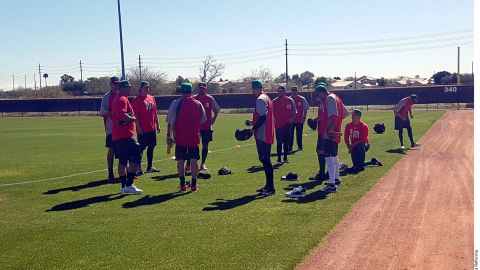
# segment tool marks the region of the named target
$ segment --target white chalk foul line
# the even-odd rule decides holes
[[[19,185],[34,183],[50,181],[68,178],[85,175],[97,173],[105,171],[107,171],[107,169],[100,169],[98,170],[80,173],[69,175],[50,178],[21,182],[12,183],[0,184],[0,187]],[[211,151],[212,153],[219,152],[236,149],[242,147],[251,146],[256,144],[246,144],[244,145],[237,145],[233,147],[222,149]],[[152,161],[155,163],[162,162],[170,160],[172,160],[172,157],[164,159]]]

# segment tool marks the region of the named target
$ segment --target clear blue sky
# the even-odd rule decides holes
[[[187,1],[121,0],[125,55],[127,67],[138,64],[136,58],[141,54],[147,66],[168,73],[169,80],[181,75],[185,77],[197,77],[201,58],[209,54],[214,56],[226,66],[223,78],[237,79],[262,66],[271,70],[276,76],[285,70],[284,44],[286,37],[291,45],[289,60],[289,75],[309,70],[318,76],[353,76],[355,70],[360,75],[392,77],[400,75],[430,77],[434,71],[447,70],[456,72],[456,45],[461,44],[461,72],[470,72],[473,58],[473,0],[422,0],[306,1],[302,0],[290,1],[257,0],[225,1],[215,0]],[[116,0],[0,0],[2,8],[0,19],[0,89],[12,89],[12,72],[16,77],[16,85],[23,85],[26,74],[28,87],[33,85],[33,74],[38,72],[37,67],[40,62],[49,75],[49,84],[57,84],[61,74],[66,73],[79,78],[78,60],[85,63],[84,77],[118,74],[120,60]]]

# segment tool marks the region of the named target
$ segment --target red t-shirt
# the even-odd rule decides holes
[[[189,147],[198,147],[200,143],[200,124],[202,116],[202,112],[201,103],[192,96],[183,96],[179,101],[180,103],[176,105],[180,107],[178,114],[175,121],[175,141],[178,146]]]
[[[292,114],[295,110],[295,104],[293,100],[291,98],[287,97],[278,97],[273,100],[273,107],[275,123],[275,128],[281,128],[285,127],[288,122],[288,121],[292,116]]]
[[[134,137],[135,126],[135,122],[128,122],[125,126],[121,125],[118,120],[124,118],[124,113],[131,113],[133,116],[133,110],[127,98],[123,96],[116,95],[112,103],[112,119],[113,125],[112,140],[117,140]]]
[[[304,121],[305,116],[304,113],[305,108],[304,107],[304,99],[302,96],[298,95],[297,96],[293,96],[291,97],[293,100],[295,104],[296,110],[297,112],[293,121],[295,123],[303,123]]]
[[[344,136],[346,143],[350,138],[350,144],[354,144],[358,142],[363,143],[369,143],[368,136],[369,129],[367,124],[361,121],[360,120],[360,124],[356,124],[353,122],[348,123],[345,127]]]
[[[145,97],[140,95],[134,98],[132,103],[132,107],[136,117],[139,121],[141,130],[144,132],[151,132],[156,130],[157,117],[156,102],[154,96],[148,95]]]
[[[199,94],[194,97],[203,105],[206,115],[206,119],[207,119],[205,123],[201,124],[200,129],[201,130],[212,130],[212,110],[213,112],[217,110],[218,109],[213,106],[216,106],[214,99],[211,95],[205,94]]]
[[[412,100],[408,97],[406,97],[401,100],[400,101],[398,104],[402,104],[403,103],[405,104],[401,109],[399,112],[400,116],[404,117],[408,117],[408,114],[411,109],[412,108],[414,104]]]

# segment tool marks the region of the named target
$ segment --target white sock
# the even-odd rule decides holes
[[[336,172],[336,168],[335,159],[334,157],[325,157],[326,163],[328,168],[329,176],[329,182],[327,183],[334,185],[335,183],[335,179],[336,173],[334,173],[332,172]],[[330,173],[331,171],[332,173]]]
[[[338,155],[334,157],[334,159],[336,167],[335,175],[335,179],[340,179],[339,171],[340,167],[340,162],[338,156]]]

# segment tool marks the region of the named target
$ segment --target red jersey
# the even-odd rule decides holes
[[[295,96],[290,97],[293,99],[296,109],[297,112],[293,121],[295,123],[303,123],[306,116],[304,112],[305,112],[305,105],[307,105],[305,98],[302,96],[299,95]]]
[[[344,105],[340,98],[331,92],[324,101],[320,102],[318,112],[318,129],[317,127],[318,132],[321,136],[325,136],[326,134],[327,121],[330,119],[334,121],[334,132],[341,132],[341,127],[344,113],[343,112]],[[341,137],[336,135],[335,140],[337,144],[341,142]],[[331,100],[335,103],[329,104],[327,100]]]
[[[408,117],[408,114],[414,104],[410,97],[406,97],[399,101],[399,102],[394,109],[397,112],[403,117]]]
[[[255,132],[255,139],[263,141],[269,144],[274,144],[274,118],[273,114],[274,110],[273,107],[273,103],[269,97],[264,92],[257,97],[255,107],[253,114],[253,125],[256,124],[260,116],[266,115],[266,120],[263,125],[260,126]]]
[[[357,124],[353,122],[348,123],[345,127],[344,136],[346,143],[350,138],[350,144],[354,144],[358,142],[363,143],[369,143],[368,136],[369,128],[367,124],[361,121],[359,122],[361,123]]]
[[[212,112],[218,112],[221,110],[220,109],[214,98],[210,95],[206,94],[199,94],[194,97],[203,105],[206,115],[206,119],[207,119],[205,123],[201,124],[200,129],[201,130],[212,130]]]
[[[134,137],[135,126],[135,122],[129,122],[125,125],[120,125],[118,120],[124,118],[124,113],[129,113],[133,115],[133,110],[127,98],[120,95],[116,95],[116,96],[112,103],[112,119],[113,125],[112,140],[117,140]]]
[[[288,123],[288,121],[296,111],[294,102],[291,98],[284,96],[286,97],[278,97],[273,100],[273,104],[275,124],[275,128],[281,128],[285,127]]]
[[[193,96],[184,96],[178,101],[177,108],[178,114],[176,115],[175,124],[175,141],[178,146],[189,147],[198,147],[200,143],[200,127],[202,119],[203,113],[203,108],[200,102],[196,100]]]
[[[157,117],[156,102],[154,96],[148,95],[145,97],[140,95],[135,97],[132,103],[132,107],[135,114],[139,122],[141,130],[144,132],[151,132],[156,130],[156,125],[158,121]]]

